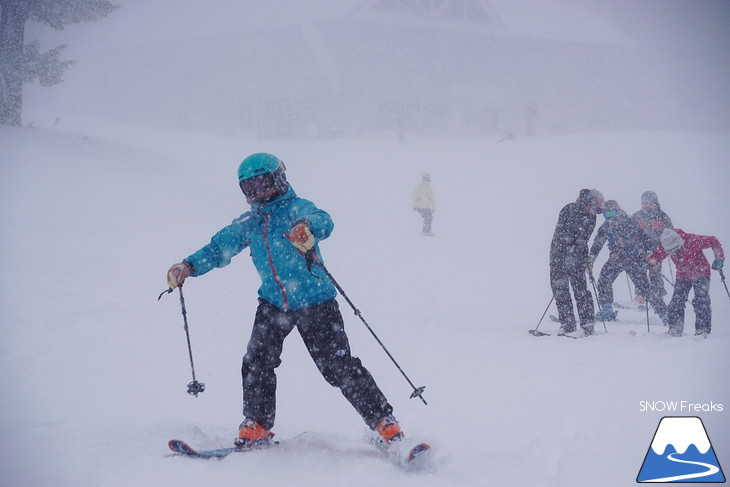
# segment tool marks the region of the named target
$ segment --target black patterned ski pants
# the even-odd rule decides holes
[[[280,364],[284,340],[296,326],[309,353],[320,372],[330,385],[338,388],[370,428],[374,429],[382,417],[392,413],[392,408],[371,375],[358,358],[352,356],[342,317],[336,299],[304,309],[286,311],[276,307],[260,298],[250,340],[242,364],[243,402],[243,415],[257,422],[266,429],[272,429],[275,420],[277,380],[275,370]]]
[[[613,285],[617,277],[621,272],[625,272],[633,282],[635,287],[637,296],[644,296],[659,316],[664,317],[667,315],[667,307],[658,293],[655,288],[651,287],[646,272],[643,268],[641,262],[622,262],[614,256],[610,256],[602,268],[597,283],[598,302],[600,307],[609,305],[613,305]]]
[[[706,276],[690,281],[691,280],[676,278],[674,292],[668,308],[669,326],[681,334],[684,327],[686,302],[691,289],[694,289],[694,296],[692,300],[696,318],[695,325],[695,332],[711,333],[711,302],[709,292],[710,280],[710,276]]]
[[[590,327],[595,321],[595,315],[592,295],[588,289],[587,285],[585,265],[579,264],[575,258],[570,257],[550,261],[550,278],[552,291],[558,311],[559,320],[565,330],[572,331],[576,329],[576,323],[571,296],[571,287],[574,295],[581,327]]]

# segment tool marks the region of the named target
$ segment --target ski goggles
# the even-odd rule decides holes
[[[275,188],[276,186],[272,173],[263,173],[244,180],[239,183],[239,185],[243,193],[248,197],[252,197],[256,195],[266,193]]]
[[[668,254],[673,254],[679,251],[683,245],[683,243],[680,243],[676,244],[671,248],[667,249],[666,247],[665,250]]]
[[[613,209],[609,210],[604,211],[603,215],[606,219],[613,218],[617,216],[617,210]]]

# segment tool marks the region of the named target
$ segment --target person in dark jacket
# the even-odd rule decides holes
[[[645,191],[641,197],[641,209],[633,214],[631,218],[635,220],[653,242],[653,249],[656,249],[660,244],[660,237],[664,229],[672,229],[673,225],[670,218],[661,208],[659,203],[657,194],[653,191]],[[661,265],[649,269],[649,274],[650,292],[657,294],[663,301],[663,296],[667,294],[664,284]],[[637,301],[644,301],[646,296],[637,292]]]
[[[713,236],[691,234],[678,229],[665,229],[662,233],[660,240],[661,244],[648,258],[649,265],[656,266],[668,255],[676,265],[677,275],[674,292],[668,308],[669,329],[668,334],[675,336],[681,336],[684,329],[685,309],[686,303],[690,290],[694,290],[693,304],[696,318],[695,325],[695,335],[707,335],[711,333],[711,304],[709,292],[711,269],[721,271],[724,263],[724,252],[722,246],[717,238]],[[712,249],[715,257],[711,266],[703,252],[704,249]]]
[[[593,263],[607,241],[610,254],[608,259],[601,269],[597,283],[599,310],[596,319],[610,321],[615,319],[616,313],[613,309],[613,284],[620,272],[626,272],[634,284],[637,294],[645,296],[663,322],[667,323],[667,308],[661,297],[651,291],[646,272],[647,268],[646,255],[655,249],[653,241],[641,228],[636,221],[628,217],[615,200],[607,200],[605,206],[604,214],[605,221],[598,229],[589,253],[589,273],[592,274]]]
[[[352,355],[342,316],[335,298],[338,290],[321,267],[312,264],[322,261],[318,243],[329,237],[334,225],[329,214],[308,200],[298,197],[287,180],[283,162],[271,153],[257,153],[244,158],[238,169],[239,186],[252,208],[213,236],[209,243],[169,269],[167,279],[170,290],[180,286],[186,278],[200,276],[214,269],[228,265],[235,256],[247,248],[261,280],[258,304],[251,334],[241,368],[243,392],[243,419],[235,442],[238,447],[258,445],[271,441],[276,409],[276,368],[280,365],[284,339],[296,328],[319,371],[330,385],[338,388],[371,429],[377,432],[386,444],[403,437],[401,429],[392,412],[392,408],[371,375],[358,358]]]
[[[570,291],[572,286],[581,327],[586,335],[593,334],[595,320],[593,298],[587,286],[586,273],[588,262],[588,242],[596,225],[596,214],[603,212],[604,198],[597,189],[581,189],[575,202],[567,204],[560,212],[552,239],[550,253],[550,278],[552,291],[556,303],[562,333],[569,333],[576,330],[576,323]]]

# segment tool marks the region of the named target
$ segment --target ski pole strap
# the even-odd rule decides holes
[[[157,300],[159,301],[162,297],[163,295],[168,294],[173,292],[173,290],[172,288],[168,288],[168,289],[164,291],[159,295]]]

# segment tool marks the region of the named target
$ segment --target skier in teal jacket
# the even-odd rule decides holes
[[[238,170],[239,184],[251,208],[213,236],[209,243],[169,269],[167,277],[170,289],[180,286],[186,278],[200,276],[215,268],[227,266],[234,256],[248,248],[262,283],[258,291],[259,301],[251,335],[242,366],[244,420],[241,424],[236,442],[237,446],[248,446],[270,441],[275,418],[276,368],[280,365],[284,339],[296,327],[318,369],[332,386],[338,387],[370,428],[378,432],[387,444],[403,436],[399,425],[392,414],[392,408],[371,375],[358,359],[351,354],[342,316],[335,298],[337,294],[335,286],[317,263],[323,263],[318,242],[329,237],[334,226],[330,216],[310,201],[299,197],[287,181],[283,162],[271,153],[256,153],[244,159]]]
[[[289,240],[290,232],[300,223],[305,224],[316,242],[328,238],[334,226],[329,214],[319,209],[310,201],[298,197],[290,186],[283,195],[267,203],[252,203],[252,210],[243,214],[213,236],[210,243],[188,257],[183,262],[193,270],[191,276],[200,276],[215,268],[227,266],[233,257],[250,246],[251,256],[262,282],[258,292],[260,297],[279,308],[285,310],[301,309],[333,299],[337,294],[334,286],[326,277],[320,267],[309,265],[299,249]],[[322,262],[317,243],[312,250]]]

